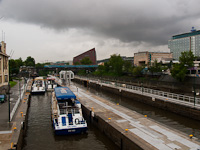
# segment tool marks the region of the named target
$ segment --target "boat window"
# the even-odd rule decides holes
[[[79,114],[79,109],[75,109],[75,114]]]

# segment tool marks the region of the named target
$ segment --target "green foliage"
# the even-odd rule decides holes
[[[156,62],[158,61],[156,59],[149,68],[149,70],[152,74],[156,72],[161,72],[162,71],[162,67],[160,63]]]
[[[108,63],[109,65],[109,70],[112,74],[113,73],[117,76],[123,75],[122,74],[122,69],[124,62],[120,55],[118,55],[114,54],[113,56],[112,54]]]
[[[47,75],[49,72],[45,70],[40,70],[38,73],[39,76],[47,76]]]
[[[80,63],[79,62],[75,62],[74,65],[80,65]]]
[[[139,67],[134,67],[133,70],[133,75],[137,76],[141,76],[142,74],[142,70],[145,68],[141,66],[137,66]]]
[[[78,75],[86,75],[86,70],[79,70],[78,73]]]
[[[18,83],[14,81],[9,81],[10,87],[13,87]]]
[[[132,65],[130,61],[124,61],[123,67],[124,65],[123,70],[126,72],[131,72],[132,68]]]
[[[173,66],[173,70],[172,68],[171,73],[172,77],[176,79],[181,82],[184,81],[186,75],[187,69],[184,65],[180,64],[174,64]]]
[[[40,68],[44,67],[45,64],[37,63],[35,66],[36,68]]]
[[[181,81],[181,82],[185,80],[186,72],[187,74],[187,69],[188,69],[194,66],[194,63],[193,62],[195,58],[192,52],[190,51],[186,52],[182,52],[180,57],[179,58],[180,64],[177,64],[173,65],[173,70],[172,68],[171,73],[172,77],[173,77],[179,81]]]
[[[91,65],[92,63],[92,62],[89,57],[86,57],[84,58],[80,61],[81,65]]]
[[[11,75],[20,73],[19,72],[19,67],[14,59],[10,59],[9,62],[9,74]]]
[[[133,68],[131,62],[125,61],[122,59],[120,55],[114,54],[110,57],[109,61],[104,63],[104,65],[102,65],[98,66],[98,69],[92,74],[96,75],[111,76],[122,76],[124,72],[125,73],[131,73]]]
[[[25,65],[24,64],[24,63],[21,57],[20,58],[15,60],[15,62],[16,62],[18,67]]]
[[[180,58],[179,56],[179,60],[180,64],[184,65],[189,68],[194,66],[193,60],[194,62],[195,58],[192,52],[190,51],[184,51],[186,52],[182,52]]]
[[[35,59],[30,56],[28,56],[26,60],[24,62],[25,66],[33,66],[34,68],[35,64]]]
[[[24,64],[21,58],[17,59],[13,60],[15,59],[10,59],[9,62],[9,73],[11,76],[15,74],[17,75],[19,72],[20,66],[24,66],[22,65]]]

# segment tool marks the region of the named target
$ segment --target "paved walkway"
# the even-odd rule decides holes
[[[177,103],[176,104],[188,106],[192,108],[200,109],[200,104],[197,104],[197,101],[194,107],[194,103],[189,102],[181,100],[180,100],[173,98],[163,96],[150,93],[148,93],[144,91],[143,92],[140,90],[129,89],[124,87],[121,87],[111,84],[98,82],[98,81],[85,78],[83,78],[75,77],[78,79],[87,81],[88,79],[88,81],[96,84],[103,85],[109,87],[115,88],[121,90],[121,89],[125,91],[127,91],[138,94],[143,95],[145,95],[153,98],[157,98],[165,101],[169,101],[173,103]],[[173,92],[172,94],[174,94]]]
[[[139,144],[144,149],[150,149],[171,150],[175,149],[192,150],[197,150],[197,148],[200,148],[200,143],[195,140],[195,138],[189,139],[189,135],[185,135],[182,133],[167,128],[162,125],[157,123],[152,120],[147,118],[147,116],[143,116],[134,111],[128,109],[122,106],[118,105],[117,105],[102,98],[98,97],[87,91],[80,89],[78,89],[78,93],[77,94],[77,89],[75,86],[71,85],[71,90],[78,96],[80,101],[83,105],[89,109],[93,108],[93,112],[97,114],[101,114],[106,120],[109,123],[113,124],[113,126],[117,126],[117,129],[128,138],[133,141]],[[127,133],[124,129],[128,129]]]
[[[10,143],[12,136],[12,129],[15,124],[15,121],[13,121],[9,122],[8,104],[8,100],[7,101],[1,104],[0,105],[0,150],[4,150],[10,148]],[[16,80],[17,84],[15,86],[10,89],[10,112],[11,112],[19,97],[19,82],[17,81]],[[22,81],[20,81],[20,86],[22,87],[24,82]],[[6,97],[8,98],[8,96]]]

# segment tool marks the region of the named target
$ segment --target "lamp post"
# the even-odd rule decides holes
[[[10,123],[10,84],[8,80],[8,120]]]
[[[193,88],[194,92],[193,90],[194,94],[194,105],[195,107],[196,95],[195,82],[195,78],[196,78],[194,75],[193,84]]]

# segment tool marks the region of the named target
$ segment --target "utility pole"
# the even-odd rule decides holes
[[[194,96],[194,107],[195,105],[196,96],[195,83],[195,78],[197,77],[194,77],[194,81],[193,79],[194,83],[193,84]]]
[[[10,84],[8,80],[8,120],[10,123]]]

